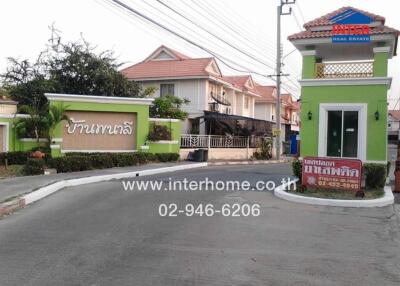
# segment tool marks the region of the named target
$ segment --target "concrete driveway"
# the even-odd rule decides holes
[[[270,192],[180,191],[123,191],[119,180],[63,190],[0,221],[0,285],[231,285],[400,285],[400,242],[399,219],[393,207],[365,209],[326,207],[300,205],[277,199]],[[193,180],[199,180],[206,177],[213,180],[249,180],[252,184],[259,180],[273,179],[277,181],[291,173],[288,165],[212,167],[145,178],[141,180],[159,179],[168,182],[170,175],[175,180],[186,178]],[[257,217],[224,217],[220,215],[209,217],[192,216],[160,217],[158,213],[159,203],[175,203],[179,205],[209,203],[219,206],[225,203],[237,203],[261,204],[261,214]]]

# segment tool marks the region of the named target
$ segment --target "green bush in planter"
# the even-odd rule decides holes
[[[364,170],[366,187],[371,189],[382,188],[385,186],[387,173],[387,165],[381,164],[377,164],[367,163],[369,164],[364,164],[363,168]]]
[[[39,175],[44,173],[45,161],[42,159],[38,159],[28,158],[23,168],[23,174],[26,175]]]
[[[302,162],[299,160],[294,160],[292,163],[292,170],[294,175],[299,178],[299,179],[301,183],[302,175]]]
[[[171,140],[172,137],[170,129],[166,126],[162,125],[152,124],[149,131],[148,138],[146,138],[150,141],[169,140]]]

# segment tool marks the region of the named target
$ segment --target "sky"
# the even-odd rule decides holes
[[[96,51],[114,50],[119,62],[123,63],[122,68],[141,61],[160,45],[165,45],[193,57],[210,57],[209,53],[167,32],[112,6],[108,0],[16,0],[10,1],[0,0],[0,25],[2,31],[0,46],[0,74],[6,71],[8,57],[34,60],[44,48],[50,36],[49,26],[53,25],[59,30],[64,41],[79,40],[82,36],[96,47]],[[219,65],[224,75],[242,74],[252,71],[254,79],[263,84],[275,84],[268,76],[274,74],[276,51],[276,8],[279,0],[160,0],[188,18],[183,18],[155,0],[120,0],[125,3],[228,61],[229,67],[219,60]],[[344,6],[351,6],[386,17],[386,25],[400,30],[400,19],[397,8],[398,0],[326,0],[322,1],[310,0],[297,0],[297,4],[291,5],[293,14],[282,17],[283,72],[290,75],[283,79],[283,87],[297,98],[300,94],[298,81],[301,71],[301,56],[290,42],[286,40],[287,36],[300,31],[304,23]],[[389,75],[394,78],[388,96],[390,108],[400,109],[399,97],[400,87],[400,57],[394,57],[389,64]],[[289,5],[284,10],[288,11]]]

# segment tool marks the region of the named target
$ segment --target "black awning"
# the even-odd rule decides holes
[[[270,121],[259,119],[253,118],[244,116],[227,114],[223,113],[207,111],[204,111],[204,115],[197,118],[211,119],[215,119],[236,120],[245,120],[261,122],[270,123],[275,123]]]
[[[272,129],[274,122],[242,116],[236,115],[232,115],[221,113],[208,111],[204,111],[204,115],[197,118],[203,118],[206,125],[206,133],[212,135],[224,135],[228,134],[240,136],[249,136],[253,135],[264,136],[272,136]]]

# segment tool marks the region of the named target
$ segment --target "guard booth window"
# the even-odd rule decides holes
[[[350,157],[354,158],[358,157],[358,118],[359,116],[358,111],[350,111],[337,110],[333,111],[328,111],[327,136],[327,156],[336,157]]]

